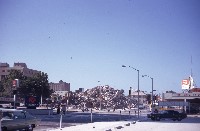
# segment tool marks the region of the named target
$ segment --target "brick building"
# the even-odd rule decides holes
[[[50,89],[51,89],[55,92],[53,94],[64,97],[70,92],[70,83],[62,82],[64,81],[60,80],[59,83],[53,83],[51,82],[49,83]]]
[[[53,82],[49,83],[50,89],[52,89],[54,91],[70,91],[70,83],[62,82],[64,81],[60,80],[59,83],[51,83]]]
[[[8,74],[9,76],[10,71],[13,70],[18,70],[22,72],[24,76],[31,77],[35,74],[38,73],[39,73],[41,72],[36,70],[30,69],[28,68],[26,64],[27,63],[14,63],[13,67],[10,67],[8,63],[0,63],[0,81],[6,77]]]

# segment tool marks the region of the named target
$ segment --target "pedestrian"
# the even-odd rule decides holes
[[[66,110],[66,105],[62,105],[62,111],[65,116]]]
[[[58,105],[57,110],[57,114],[60,114],[60,105]]]

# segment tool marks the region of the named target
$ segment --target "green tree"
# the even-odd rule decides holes
[[[0,82],[0,96],[2,96],[2,95],[5,90],[3,85],[1,81]]]
[[[49,86],[48,79],[48,75],[45,73],[41,72],[36,74],[32,77],[28,77],[27,79],[23,81],[22,85],[19,90],[20,96],[24,96],[31,95],[40,97],[42,96],[44,98],[49,98],[50,96],[53,92],[52,89],[51,91]]]
[[[23,80],[24,78],[23,74],[19,71],[17,70],[11,70],[9,75],[7,76],[3,79],[2,79],[1,83],[2,81],[1,86],[2,86],[1,89],[2,93],[0,94],[5,97],[11,97],[13,92],[12,80],[13,81],[15,79]]]
[[[45,73],[41,72],[36,74],[32,77],[27,77],[23,75],[23,73],[17,70],[11,70],[9,75],[4,78],[1,82],[0,85],[0,89],[1,93],[0,95],[4,97],[11,97],[13,96],[13,92],[12,81],[15,79],[19,79],[19,88],[17,88],[17,98],[25,98],[25,96],[31,95],[40,97],[42,94],[43,98],[49,98],[50,96],[53,92],[50,88],[48,82],[48,75]]]
[[[43,73],[40,73],[36,74],[33,78],[34,80],[33,81],[35,88],[35,94],[39,96],[41,96],[41,95],[45,98],[49,98],[50,96],[53,92],[54,91],[50,90],[50,88],[48,80],[48,76],[47,74],[42,72]]]

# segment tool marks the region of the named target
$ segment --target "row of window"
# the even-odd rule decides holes
[[[34,72],[29,70],[30,71],[24,71],[25,74],[29,73],[30,74],[34,74]],[[2,72],[7,72],[5,71],[9,72],[12,70],[2,70]]]
[[[2,72],[6,72],[6,70],[2,70]],[[10,70],[7,70],[7,72],[10,72]]]
[[[69,88],[67,88],[63,87],[65,88],[61,87],[62,88],[58,87],[49,87],[55,91],[62,91],[67,89]]]

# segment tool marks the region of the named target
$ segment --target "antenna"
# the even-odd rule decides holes
[[[190,88],[192,88],[196,87],[196,84],[194,80],[193,81],[193,77],[192,64],[193,64],[192,55],[191,56],[191,69],[190,82]]]
[[[191,57],[191,76],[193,76],[192,67],[192,54]]]

